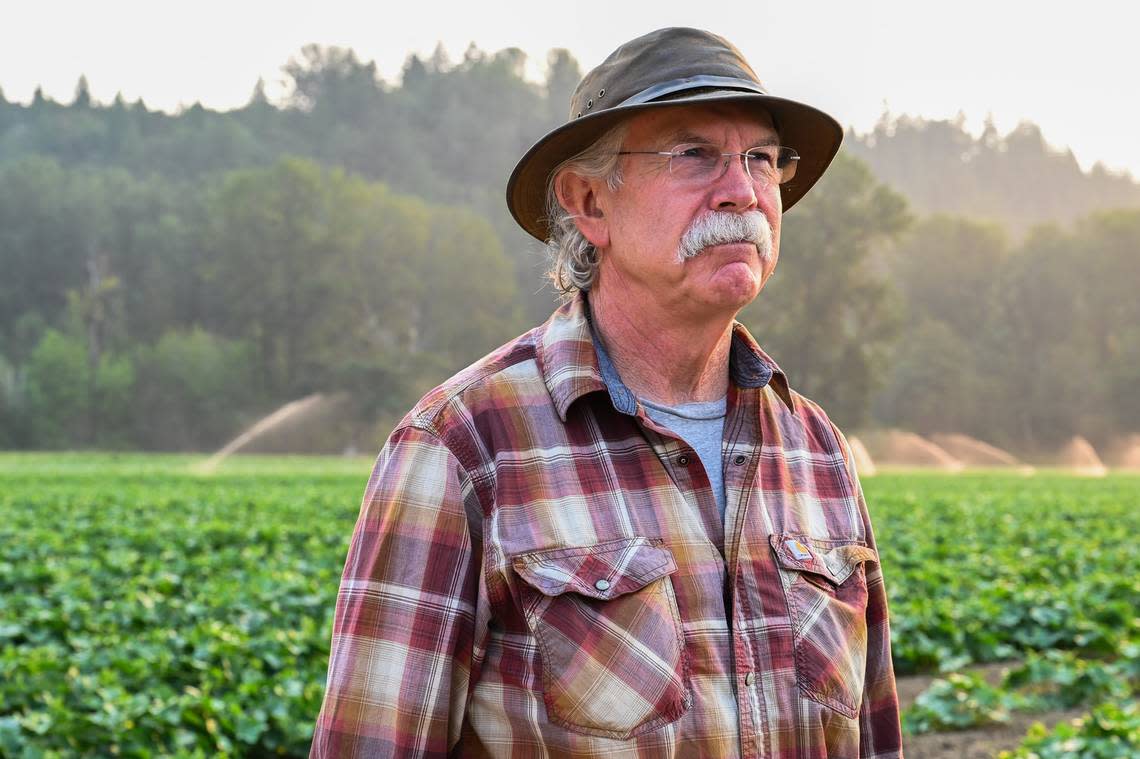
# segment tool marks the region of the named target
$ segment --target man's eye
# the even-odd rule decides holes
[[[749,161],[753,161],[766,164],[774,167],[777,162],[777,150],[774,148],[756,148],[749,151],[748,156]]]
[[[714,160],[719,158],[719,152],[710,146],[690,145],[688,146],[680,146],[674,150],[674,155],[679,157],[696,159],[701,160]]]

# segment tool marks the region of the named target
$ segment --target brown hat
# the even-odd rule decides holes
[[[525,231],[544,242],[549,237],[545,216],[545,197],[550,174],[562,161],[582,151],[620,121],[645,110],[691,103],[739,103],[769,114],[784,146],[793,148],[801,155],[793,180],[781,185],[782,204],[785,211],[798,201],[822,175],[841,145],[844,130],[834,118],[811,106],[769,95],[739,50],[723,38],[705,31],[688,28],[668,28],[655,31],[622,45],[582,79],[572,97],[568,122],[546,134],[522,156],[508,180],[506,194],[508,209]]]

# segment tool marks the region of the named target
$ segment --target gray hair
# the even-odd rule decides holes
[[[628,131],[628,123],[624,122],[612,127],[586,149],[561,163],[551,172],[546,191],[546,219],[549,237],[546,244],[551,261],[548,275],[559,294],[568,295],[578,290],[588,291],[596,280],[599,257],[595,246],[584,237],[574,222],[575,217],[560,204],[555,189],[556,179],[565,169],[588,179],[604,178],[610,190],[617,190],[622,181],[618,153]]]

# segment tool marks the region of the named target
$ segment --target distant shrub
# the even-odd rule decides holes
[[[133,414],[134,438],[137,445],[149,449],[182,450],[210,448],[220,444],[242,426],[239,410],[249,403],[252,392],[250,352],[244,343],[220,337],[198,328],[188,331],[168,331],[155,345],[142,347],[136,354],[137,377]]]
[[[39,448],[60,448],[86,444],[107,447],[120,447],[129,443],[127,420],[130,410],[130,396],[134,381],[134,368],[128,356],[105,353],[99,359],[93,384],[86,344],[82,340],[55,330],[47,330],[33,351],[26,365],[26,381],[21,414],[27,426],[31,446]]]

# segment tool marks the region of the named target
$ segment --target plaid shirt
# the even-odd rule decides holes
[[[376,462],[356,525],[337,602],[326,695],[312,745],[311,757],[771,757],[901,757],[901,742],[883,582],[867,511],[845,441],[818,406],[789,390],[785,377],[740,324],[734,327],[722,455],[728,505],[723,524],[701,460],[689,446],[649,419],[620,380],[602,378],[585,301],[581,295],[556,311],[549,321],[463,371],[425,396],[393,432]]]

